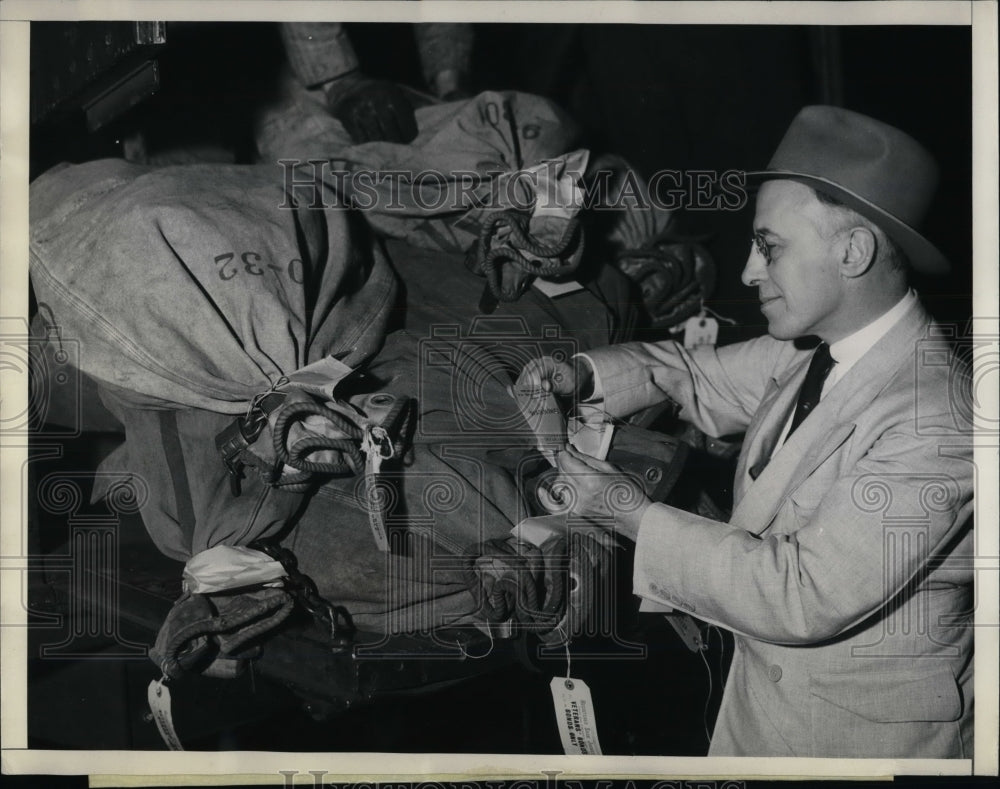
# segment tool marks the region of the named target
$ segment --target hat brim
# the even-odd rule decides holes
[[[747,186],[758,186],[766,180],[793,180],[814,188],[835,198],[876,224],[904,251],[913,270],[927,275],[940,276],[950,273],[951,267],[946,257],[930,242],[910,226],[862,197],[830,180],[824,178],[792,171],[767,170],[744,173]]]

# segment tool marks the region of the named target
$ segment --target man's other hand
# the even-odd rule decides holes
[[[588,362],[581,358],[569,361],[559,361],[550,356],[543,356],[528,363],[524,368],[518,380],[518,384],[538,388],[562,397],[587,397],[593,390],[593,374]]]
[[[562,496],[570,499],[569,506],[571,514],[602,520],[614,520],[614,530],[635,541],[643,514],[652,502],[648,499],[640,482],[611,464],[583,454],[568,444],[557,456],[557,467],[560,472],[558,484],[562,489]]]

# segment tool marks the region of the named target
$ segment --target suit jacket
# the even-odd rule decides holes
[[[918,303],[831,389],[785,444],[770,456],[806,373],[810,352],[767,336],[736,345],[687,351],[672,342],[617,346],[588,352],[602,383],[607,411],[620,417],[670,397],[682,404],[681,415],[713,435],[746,431],[737,473],[733,514],[728,525],[654,503],[643,517],[636,544],[634,592],[736,632],[736,646],[710,753],[733,755],[937,758],[972,757],[972,431],[954,400],[964,379],[947,342]]]

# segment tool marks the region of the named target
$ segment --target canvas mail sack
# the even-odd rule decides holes
[[[166,554],[183,559],[218,543],[242,544],[279,531],[299,505],[302,495],[246,480],[241,497],[230,496],[225,475],[217,482],[220,460],[211,439],[285,377],[331,355],[350,368],[362,368],[382,346],[397,291],[393,272],[370,228],[428,247],[453,248],[474,241],[475,230],[459,230],[446,241],[441,229],[460,220],[466,206],[415,211],[412,200],[400,211],[387,199],[377,211],[348,209],[358,203],[354,183],[328,179],[329,169],[303,190],[301,169],[290,184],[287,168],[275,163],[256,166],[192,165],[155,168],[110,159],[52,169],[31,184],[31,276],[38,301],[63,337],[81,343],[81,369],[101,385],[106,403],[126,426],[127,444],[105,467],[143,474],[164,493],[143,515],[154,540]],[[355,171],[478,169],[486,179],[562,152],[575,132],[551,103],[527,94],[485,94],[467,103],[421,109],[421,135],[411,146],[370,145],[341,150],[340,164]],[[319,134],[287,105],[277,113],[291,154],[333,153],[329,136]],[[165,470],[176,467],[183,458],[189,473],[170,479]]]
[[[183,560],[215,544],[240,544],[280,530],[301,505],[303,490],[277,490],[255,475],[247,475],[241,496],[233,496],[213,439],[260,397],[296,371],[334,355],[347,367],[361,367],[380,347],[397,288],[387,259],[358,217],[343,209],[315,210],[299,207],[283,190],[281,177],[268,167],[205,165],[150,168],[113,159],[50,170],[32,184],[30,195],[31,280],[43,315],[58,325],[58,336],[79,343],[80,368],[100,384],[105,402],[125,426],[127,442],[104,466],[140,476],[151,495],[142,517],[155,543],[166,555]]]
[[[537,192],[552,209],[566,168],[579,178],[587,164],[586,151],[567,156],[579,136],[579,127],[561,110],[546,98],[514,91],[486,91],[468,100],[417,106],[415,113],[419,134],[410,145],[378,141],[355,145],[340,123],[325,110],[320,96],[287,79],[274,101],[260,110],[256,126],[256,142],[262,161],[280,163],[289,183],[302,200],[313,194],[311,183],[318,178],[343,199],[365,213],[366,219],[381,234],[423,248],[464,253],[478,238],[484,221],[492,214],[505,209],[530,209]]]
[[[305,570],[317,576],[319,587],[380,628],[393,610],[454,598],[455,605],[436,605],[435,622],[471,613],[476,607],[458,569],[453,583],[428,583],[411,558],[380,552],[373,544],[354,479],[326,485],[306,503],[305,492],[271,487],[260,476],[248,475],[237,498],[213,442],[216,436],[289,375],[332,355],[350,367],[373,372],[367,394],[383,385],[397,398],[414,397],[423,382],[420,421],[455,417],[450,400],[456,378],[443,371],[441,383],[430,388],[414,372],[419,348],[402,333],[391,350],[407,350],[402,355],[380,354],[397,293],[393,273],[369,226],[380,222],[372,213],[349,210],[334,199],[305,203],[288,184],[280,167],[207,165],[153,168],[106,160],[56,169],[40,177],[31,187],[31,267],[36,296],[63,336],[80,342],[81,369],[99,382],[105,402],[125,425],[127,443],[105,463],[105,470],[123,470],[147,481],[148,499],[141,514],[154,541],[163,553],[183,561],[217,545],[244,545],[294,529],[289,538]],[[457,482],[463,504],[435,519],[431,542],[460,554],[466,547],[506,533],[518,518],[517,491],[509,472],[479,458],[467,469],[445,451],[446,438],[437,446],[416,446],[407,466],[382,470],[401,479],[411,517],[438,476]],[[517,104],[501,126],[504,150],[520,151],[520,158],[506,157],[506,165],[527,164],[529,155],[558,150],[566,137],[555,113],[547,130],[518,123]],[[446,123],[458,132],[467,115],[453,111],[432,134],[443,167],[449,152],[486,165],[499,148],[495,137],[466,134],[463,150],[447,146]],[[427,232],[426,216],[401,216],[397,231],[381,226],[380,231],[432,248],[438,227]],[[501,380],[488,386],[501,411],[509,398]],[[405,603],[397,598],[400,576],[415,579]],[[525,107],[547,107],[546,101],[519,98]],[[435,219],[450,223],[457,217],[440,215]]]
[[[284,192],[281,176],[273,167],[198,165],[152,168],[111,159],[50,170],[30,186],[30,248],[32,281],[38,301],[49,306],[63,336],[82,342],[81,368],[98,381],[120,390],[130,404],[164,408],[193,407],[226,414],[244,413],[250,400],[281,377],[333,353],[350,367],[358,367],[378,349],[396,290],[390,265],[361,222],[345,210],[311,210],[300,206]]]

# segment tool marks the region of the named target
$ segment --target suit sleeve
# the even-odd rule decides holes
[[[750,341],[717,348],[705,347],[688,350],[673,341],[616,345],[588,351],[586,355],[593,365],[603,396],[605,410],[613,416],[623,417],[671,398],[681,406],[680,418],[694,423],[699,429],[713,436],[741,432],[746,429],[762,398],[769,379],[800,353],[792,344],[764,336]]]
[[[880,436],[849,469],[840,474],[811,511],[803,512],[791,498],[784,501],[781,516],[796,519],[800,529],[758,537],[746,530],[757,524],[742,524],[736,519],[730,524],[716,522],[660,504],[651,505],[642,519],[637,539],[634,590],[639,595],[683,610],[751,637],[772,643],[803,644],[834,637],[883,607],[891,599],[918,584],[935,556],[944,553],[968,532],[972,511],[971,445],[967,438],[943,432],[933,437],[917,434],[913,421],[896,424]]]

